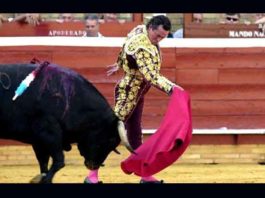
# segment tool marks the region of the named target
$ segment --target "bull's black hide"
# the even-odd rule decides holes
[[[40,166],[41,177],[39,182],[44,183],[52,182],[53,175],[65,165],[63,150],[71,150],[71,143],[77,143],[80,154],[84,157],[85,165],[90,169],[97,169],[104,161],[110,152],[116,148],[120,142],[120,138],[117,127],[118,123],[118,119],[115,115],[111,107],[103,96],[90,82],[80,75],[72,70],[51,64],[46,65],[38,74],[35,79],[21,96],[13,101],[12,99],[17,88],[23,79],[31,72],[41,65],[38,64],[2,64],[0,67],[0,138],[17,140],[26,143],[31,144],[33,148]],[[52,159],[51,167],[47,167],[50,156]]]

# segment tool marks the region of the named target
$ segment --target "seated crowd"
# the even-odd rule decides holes
[[[80,22],[84,22],[86,35],[90,37],[102,37],[103,35],[99,32],[99,28],[100,24],[109,23],[119,23],[121,24],[126,22],[127,20],[120,18],[118,13],[92,13],[88,14],[64,13],[57,14],[57,18],[50,17],[46,14],[32,13],[22,13],[20,14],[15,14],[12,16],[5,16],[5,14],[0,14],[0,27],[3,23],[14,22],[24,23],[36,26],[40,24],[41,22],[46,21],[54,21],[60,23],[82,21]],[[224,13],[219,15],[219,24],[237,24],[241,23],[246,24],[265,24],[265,13],[256,13],[250,14],[250,18],[246,19],[239,13]],[[173,31],[168,35],[168,38],[184,38],[183,30],[184,20],[183,18],[181,24],[177,25]],[[207,18],[205,15],[208,13],[192,13],[192,23],[207,23]]]

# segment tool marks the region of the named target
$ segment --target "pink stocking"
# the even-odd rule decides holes
[[[87,177],[91,183],[98,183],[98,169],[94,170],[91,170],[88,176]]]
[[[142,177],[142,180],[147,181],[158,181],[155,177],[151,176],[147,176],[149,177]]]

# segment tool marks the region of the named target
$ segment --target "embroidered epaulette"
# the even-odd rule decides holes
[[[139,49],[143,49],[147,51],[153,55],[154,57],[156,54],[157,48],[153,45],[152,44],[149,39],[146,32],[145,27],[137,26],[133,31],[128,34],[128,38],[125,43],[124,49],[126,53],[126,54],[131,55],[135,54]]]

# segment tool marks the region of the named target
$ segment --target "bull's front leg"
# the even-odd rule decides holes
[[[58,122],[52,117],[44,117],[46,118],[38,119],[34,124],[34,141],[38,147],[37,152],[35,151],[40,167],[41,175],[39,183],[52,183],[53,178],[56,172],[57,172],[62,168],[65,166],[62,142],[62,131],[60,126]],[[50,156],[52,159],[52,164],[49,170],[48,167],[48,162]]]
[[[40,183],[44,176],[45,177],[47,174],[48,170],[49,154],[47,151],[48,150],[43,149],[40,145],[36,144],[33,144],[32,146],[34,151],[39,164],[40,170],[40,174],[35,176],[35,177],[31,179],[30,183]]]

